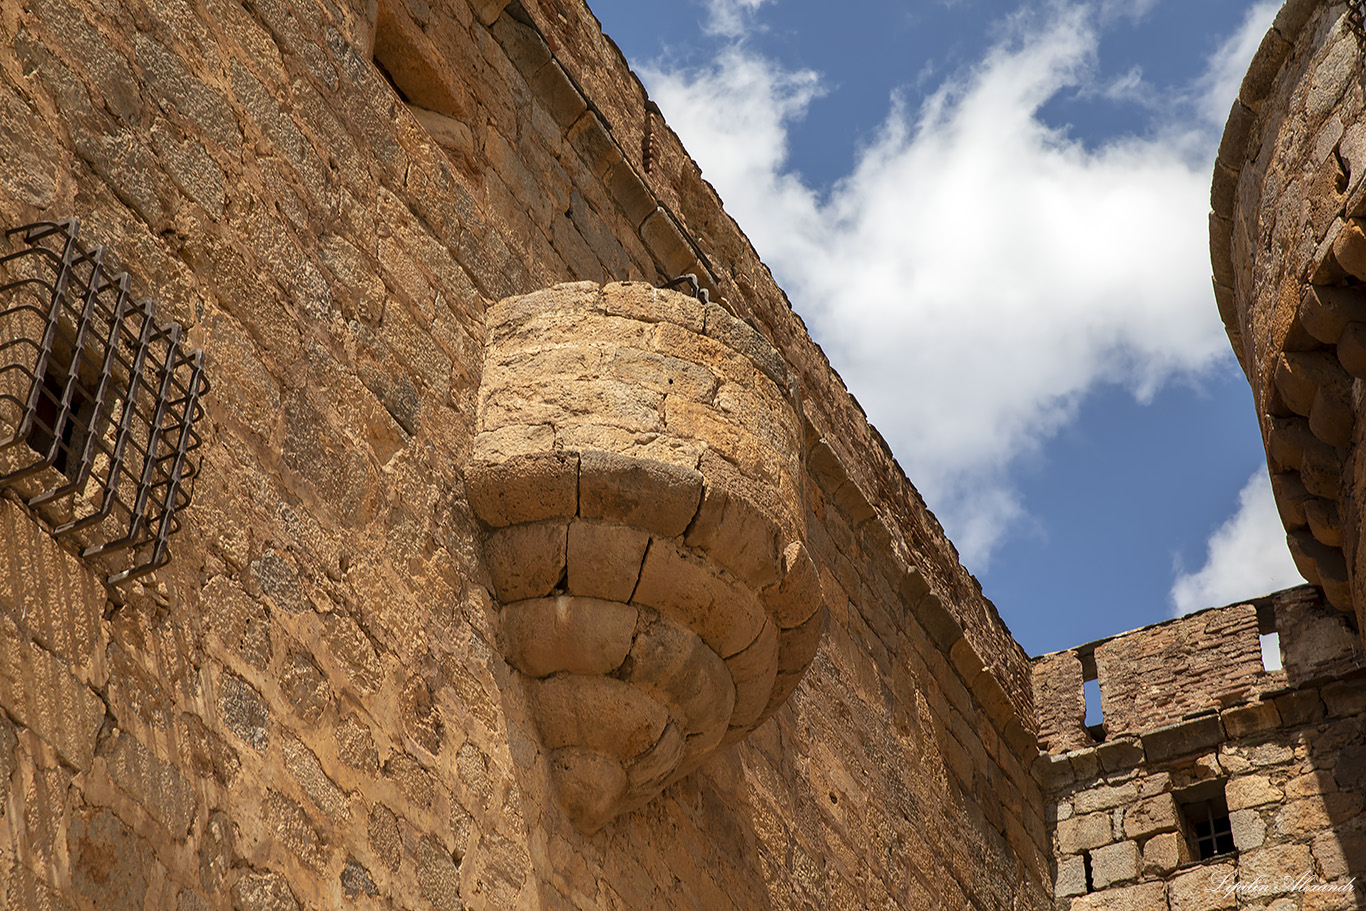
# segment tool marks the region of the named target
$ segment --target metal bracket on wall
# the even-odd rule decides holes
[[[701,286],[696,274],[692,273],[687,273],[668,281],[660,287],[667,289],[673,289],[685,285],[687,286],[687,293],[703,303],[709,303],[709,291]]]
[[[179,511],[188,506],[199,461],[191,456],[203,441],[193,425],[202,417],[201,397],[208,392],[204,353],[185,346],[179,323],[157,324],[154,300],[130,300],[130,278],[125,272],[111,273],[105,246],[82,244],[78,220],[29,224],[5,232],[6,239],[19,238],[23,246],[0,258],[0,435],[0,486],[12,489],[53,526],[53,536],[73,542],[82,557],[99,558],[111,585],[144,575],[169,562],[168,538],[180,527]]]

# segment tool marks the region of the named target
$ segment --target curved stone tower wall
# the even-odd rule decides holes
[[[1366,365],[1366,158],[1366,94],[1363,90],[1362,39],[1345,5],[1293,0],[1283,6],[1246,76],[1224,133],[1212,188],[1211,247],[1216,296],[1231,342],[1253,389],[1277,503],[1292,554],[1304,578],[1322,590],[1327,601],[1361,620],[1366,614],[1366,549],[1362,549],[1362,508],[1366,501],[1366,461],[1359,456],[1366,423],[1360,420]]]

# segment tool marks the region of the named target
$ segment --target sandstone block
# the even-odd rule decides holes
[[[148,810],[151,816],[165,826],[174,840],[183,842],[190,835],[196,807],[194,787],[176,768],[151,752],[139,741],[124,732],[103,757],[108,775],[118,787]]]
[[[564,747],[580,747],[623,761],[639,755],[657,742],[669,718],[665,707],[642,689],[616,679],[594,675],[563,675],[532,682],[530,686],[543,744],[552,751]]]
[[[1095,751],[1101,766],[1106,772],[1112,772],[1124,769],[1133,768],[1145,760],[1144,746],[1140,743],[1132,740],[1116,739],[1100,744]]]
[[[1309,426],[1317,438],[1333,447],[1344,448],[1351,443],[1355,412],[1352,401],[1351,386],[1344,373],[1343,382],[1322,385],[1316,390],[1309,413]]]
[[[1220,715],[1225,730],[1230,738],[1238,738],[1276,729],[1280,724],[1280,716],[1275,703],[1270,701],[1253,703],[1228,709]]]
[[[468,464],[465,472],[466,490],[471,507],[482,522],[491,527],[574,517],[578,507],[578,455],[553,451],[516,455],[502,462],[481,462]]]
[[[646,751],[629,763],[627,773],[632,794],[649,798],[658,793],[674,773],[684,756],[685,738],[676,724],[670,722],[665,727],[658,741]]]
[[[688,295],[673,291],[660,289],[644,282],[616,282],[604,286],[602,290],[607,313],[626,317],[648,323],[665,322],[676,325],[695,333],[703,332],[705,316],[701,303]]]
[[[1366,378],[1366,321],[1354,320],[1345,325],[1338,339],[1336,352],[1340,363],[1355,378]]]
[[[725,729],[733,713],[736,699],[736,689],[727,666],[696,634],[664,617],[644,611],[630,651],[630,661],[623,670],[622,679],[632,684],[646,688],[668,706],[674,718],[678,719],[683,733],[689,737]]]
[[[583,281],[558,284],[526,294],[506,298],[488,307],[485,314],[485,320],[490,330],[507,328],[530,321],[540,316],[566,310],[573,311],[602,307],[600,288],[596,282]],[[499,338],[498,333],[493,333],[495,339]]]
[[[96,736],[105,715],[104,703],[88,687],[73,676],[67,663],[46,650],[24,639],[11,620],[0,618],[0,704],[13,719],[31,730],[56,750],[63,760],[79,770],[89,770],[93,758]]]
[[[779,673],[802,673],[811,663],[827,625],[828,615],[823,609],[800,626],[790,629],[779,629],[779,652],[778,667]]]
[[[246,911],[297,911],[299,906],[284,875],[273,872],[260,873],[249,871],[234,884],[232,891],[235,904]]]
[[[1231,832],[1235,846],[1240,851],[1246,851],[1260,846],[1265,840],[1266,826],[1257,810],[1245,809],[1230,812],[1229,817]]]
[[[1347,324],[1354,319],[1366,318],[1366,303],[1355,289],[1308,285],[1303,289],[1299,312],[1300,322],[1315,339],[1326,345],[1336,345]]]
[[[781,630],[788,630],[803,625],[820,610],[823,604],[820,578],[813,561],[800,541],[792,541],[784,550],[781,557],[781,581],[764,589],[760,597]]]
[[[1124,834],[1129,838],[1141,838],[1164,831],[1175,831],[1178,827],[1178,809],[1173,796],[1169,792],[1141,801],[1126,810],[1124,814]]]
[[[1275,385],[1287,405],[1298,414],[1310,418],[1315,395],[1321,387],[1340,388],[1349,385],[1349,377],[1335,358],[1323,351],[1290,351],[1282,353],[1276,364]]]
[[[518,670],[532,677],[545,677],[558,672],[577,674],[606,674],[620,667],[630,649],[637,624],[637,610],[629,605],[592,598],[561,596],[508,604],[501,612],[502,633],[506,644],[505,658]]]
[[[1137,842],[1131,840],[1098,848],[1091,853],[1093,882],[1095,889],[1105,889],[1112,885],[1137,879],[1139,871],[1139,850]]]
[[[504,604],[549,596],[563,578],[566,568],[567,524],[532,523],[496,528],[485,541],[485,557],[498,600]]]
[[[1360,876],[1362,870],[1366,870],[1366,834],[1339,836],[1335,833],[1324,833],[1314,838],[1312,845],[1312,852],[1324,879],[1330,881],[1346,876]]]
[[[698,471],[667,463],[632,457],[610,452],[587,451],[580,454],[579,485],[579,514],[585,518],[609,520],[672,537],[682,534],[696,515],[703,488],[703,477]]]
[[[1357,792],[1338,792],[1321,796],[1287,802],[1276,814],[1274,821],[1274,829],[1278,835],[1293,836],[1329,829],[1356,817],[1362,811],[1363,797]]]
[[[1190,860],[1190,850],[1185,838],[1178,832],[1168,832],[1152,836],[1143,846],[1142,873],[1145,876],[1165,877],[1180,865]]]
[[[1342,473],[1342,456],[1338,450],[1326,444],[1321,443],[1316,446],[1307,446],[1302,455],[1299,467],[1302,483],[1310,494],[1330,500],[1337,500]]]
[[[1266,846],[1240,854],[1238,860],[1240,877],[1245,881],[1255,881],[1259,879],[1267,882],[1292,881],[1297,877],[1313,870],[1313,861],[1310,846],[1305,844],[1281,844],[1272,846]]]
[[[577,520],[569,525],[567,552],[568,590],[570,594],[623,602],[629,601],[639,578],[641,565],[649,542],[649,532],[614,524]]]
[[[1138,798],[1138,785],[1136,781],[1130,781],[1117,785],[1104,785],[1078,792],[1074,798],[1074,806],[1077,813],[1088,813],[1127,804]]]
[[[80,666],[89,660],[99,640],[99,622],[106,599],[100,579],[85,563],[63,550],[46,530],[11,501],[4,499],[0,501],[0,565],[19,568],[23,571],[0,573],[0,602],[20,617],[36,642],[60,658]]]
[[[1087,887],[1084,858],[1078,855],[1073,855],[1060,858],[1057,863],[1054,892],[1055,896],[1060,899],[1068,896],[1086,894]]]
[[[689,546],[700,548],[757,592],[779,580],[778,545],[779,529],[767,513],[752,499],[709,480],[695,519],[689,528],[685,539]]]
[[[224,676],[220,686],[219,703],[224,721],[229,730],[245,742],[255,751],[262,752],[267,744],[270,719],[269,708],[258,692],[248,683],[236,675],[229,673]]]
[[[1071,911],[1163,911],[1166,907],[1166,885],[1160,882],[1111,889],[1080,896],[1072,900]]]
[[[1214,746],[1223,739],[1223,733],[1218,716],[1205,716],[1165,726],[1142,735],[1143,750],[1149,761],[1160,761]]]
[[[744,727],[753,725],[767,706],[778,670],[778,640],[777,629],[770,621],[766,621],[755,641],[742,651],[726,660],[726,665],[734,684],[736,692],[735,706],[729,723],[729,727]]]
[[[1113,836],[1111,814],[1107,812],[1100,812],[1075,816],[1060,821],[1056,831],[1059,849],[1062,854],[1076,854],[1082,851],[1099,847],[1111,843]]]
[[[555,751],[550,760],[559,801],[567,816],[581,829],[587,832],[596,831],[616,814],[621,800],[626,794],[630,781],[627,773],[620,760],[591,750],[568,748]]]
[[[1340,548],[1343,544],[1343,536],[1337,503],[1314,497],[1304,503],[1305,517],[1312,533],[1316,539],[1327,546]]]
[[[643,221],[639,228],[640,237],[663,272],[671,278],[682,275],[695,258],[692,248],[672,218],[663,208],[659,207]]]
[[[612,356],[608,369],[616,379],[660,393],[704,404],[711,402],[718,385],[717,378],[706,368],[678,358],[655,352],[629,348],[619,348]]]
[[[1228,810],[1241,810],[1245,807],[1257,807],[1267,803],[1275,803],[1284,798],[1281,789],[1272,784],[1268,778],[1259,774],[1245,774],[1224,784],[1224,798],[1228,803]]]
[[[1173,878],[1168,887],[1169,899],[1171,911],[1220,911],[1239,907],[1237,895],[1228,886],[1237,881],[1237,870],[1231,863],[1201,866]]]
[[[754,641],[767,618],[764,610],[748,590],[718,575],[714,564],[693,553],[679,548],[668,540],[653,538],[646,555],[633,601],[656,610],[693,630],[721,657],[731,657]]]
[[[1334,241],[1332,249],[1337,263],[1348,273],[1360,279],[1366,276],[1366,235],[1354,220],[1346,220]]]

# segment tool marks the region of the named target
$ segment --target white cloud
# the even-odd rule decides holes
[[[1208,607],[1232,603],[1238,599],[1255,597],[1301,583],[1301,579],[1290,556],[1266,471],[1258,470],[1240,492],[1238,510],[1214,532],[1209,541],[1207,558],[1203,567],[1195,573],[1179,572],[1170,594],[1177,616]]]
[[[729,38],[737,38],[743,34],[754,12],[768,0],[706,0],[708,16],[704,29],[707,33]]]
[[[1256,47],[1245,35],[1265,30],[1271,14],[1246,26],[1212,58],[1210,71],[1171,103],[1150,136],[1124,136],[1091,148],[1039,119],[1039,109],[1061,90],[1104,92],[1093,73],[1100,11],[1090,6],[1052,5],[1047,21],[1015,19],[1012,34],[971,69],[946,79],[916,112],[897,102],[850,174],[821,196],[786,166],[788,131],[823,89],[817,73],[786,71],[744,44],[733,44],[705,69],[644,69],[650,91],[883,434],[950,532],[966,561],[980,570],[1001,537],[1027,513],[1006,472],[1022,454],[1036,451],[1073,417],[1082,398],[1101,383],[1121,383],[1143,401],[1173,378],[1192,378],[1229,354],[1209,288],[1206,217],[1213,153],[1223,121],[1205,114]],[[1128,94],[1142,90],[1138,75],[1123,81]]]

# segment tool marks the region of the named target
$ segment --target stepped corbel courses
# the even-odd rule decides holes
[[[1297,568],[1338,609],[1366,617],[1366,553],[1361,546],[1366,462],[1360,458],[1362,385],[1366,378],[1366,205],[1366,119],[1363,115],[1362,37],[1346,7],[1294,0],[1285,4],[1261,44],[1233,106],[1221,144],[1211,192],[1210,238],[1216,297],[1231,342],[1251,384],[1263,433],[1274,495]]]

